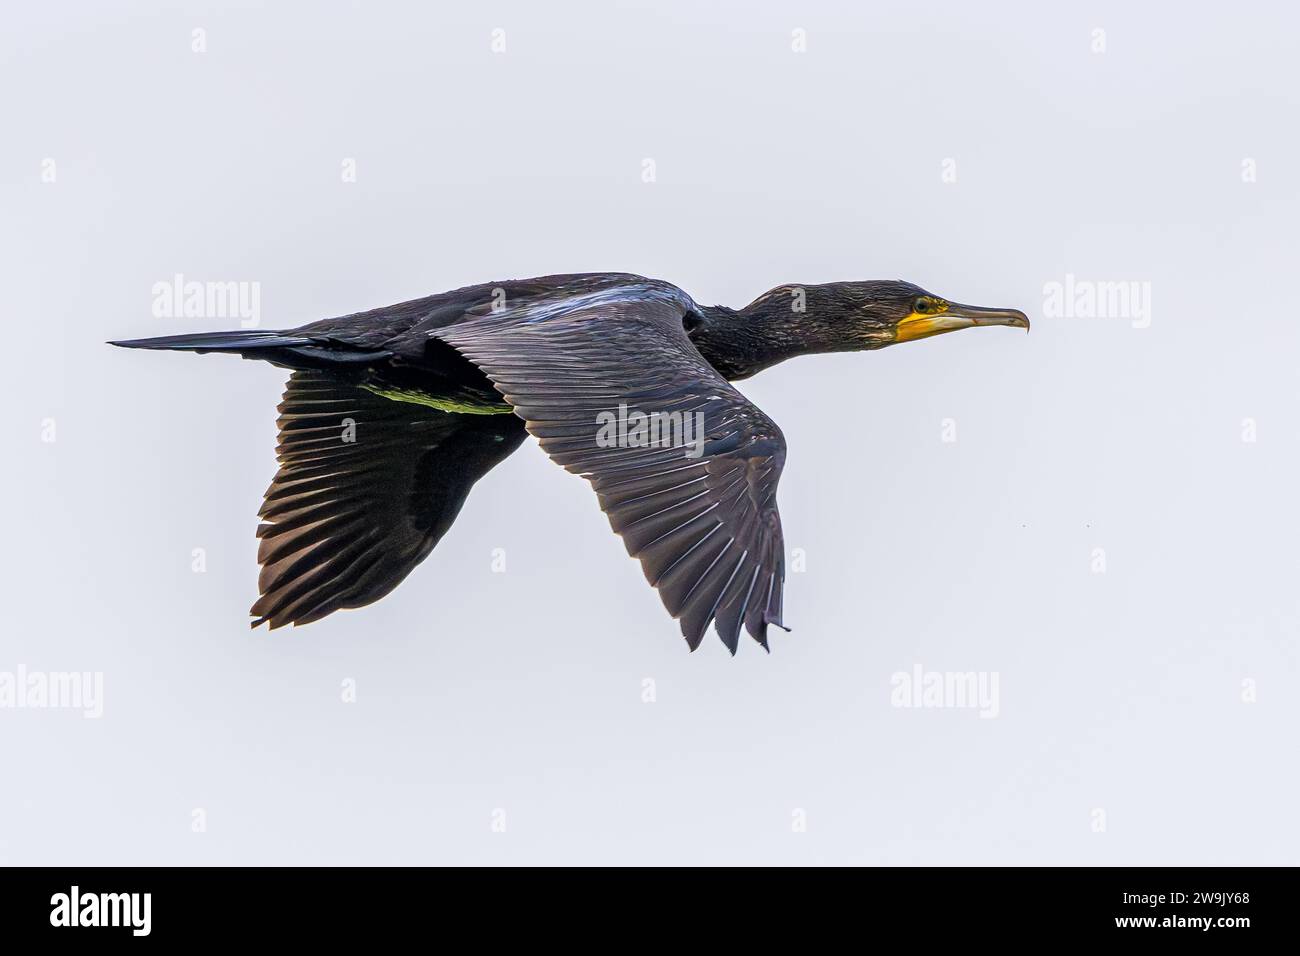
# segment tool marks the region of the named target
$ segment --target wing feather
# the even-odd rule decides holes
[[[711,623],[733,654],[742,628],[766,648],[768,624],[781,625],[781,594],[784,577],[784,546],[775,496],[786,448],[779,428],[704,361],[684,331],[682,299],[631,285],[622,295],[605,294],[598,304],[576,304],[570,309],[548,300],[543,308],[523,307],[482,314],[432,332],[482,369],[555,462],[590,481],[611,524],[681,626],[687,644],[694,650]],[[694,440],[634,448],[601,440],[602,420],[633,410],[655,416],[690,415],[700,424]]]
[[[280,406],[278,456],[280,467],[259,511],[259,598],[252,608],[253,626],[267,622],[272,628],[315,621],[339,609],[367,605],[391,591],[430,551],[454,521],[473,483],[518,446],[525,434],[517,417],[506,415],[461,415],[382,397],[327,371],[294,371]],[[347,423],[356,431],[345,436]]]

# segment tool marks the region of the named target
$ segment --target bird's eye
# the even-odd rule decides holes
[[[928,314],[933,309],[933,303],[927,298],[922,297],[916,300],[914,307],[914,309],[917,313],[924,314]]]

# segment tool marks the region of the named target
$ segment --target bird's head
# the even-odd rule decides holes
[[[1026,314],[1016,309],[982,307],[953,302],[908,282],[897,280],[832,283],[808,288],[806,303],[810,313],[823,313],[816,321],[843,337],[845,350],[874,349],[973,327],[1004,326],[1029,329],[1030,323]]]
[[[703,322],[686,324],[691,337],[709,362],[731,380],[741,379],[797,355],[875,349],[971,327],[1004,325],[1029,330],[1029,318],[1017,309],[980,307],[956,303],[900,279],[777,286],[737,312],[720,307],[703,309]]]

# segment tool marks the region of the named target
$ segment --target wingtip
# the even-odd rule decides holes
[[[763,616],[763,621],[764,625],[774,625],[788,633],[792,632],[792,628],[784,625],[780,614],[774,615],[765,612]]]
[[[715,618],[714,623],[714,630],[733,658],[736,654],[738,649],[741,631],[743,624],[739,619],[735,622],[734,630],[726,627]]]

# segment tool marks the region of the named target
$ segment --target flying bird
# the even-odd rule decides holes
[[[278,417],[277,471],[259,513],[259,597],[251,608],[252,626],[301,625],[376,601],[396,587],[447,533],[474,483],[533,435],[554,461],[591,482],[601,507],[694,650],[711,624],[734,655],[742,628],[766,649],[768,625],[783,627],[784,544],[775,495],[787,449],[780,428],[731,384],[796,355],[876,349],[975,326],[1030,327],[1023,311],[956,304],[901,280],[778,286],[741,309],[700,305],[673,284],[629,274],[567,274],[483,284],[283,331],[237,330],[111,342],[129,348],[231,353],[291,370]]]

